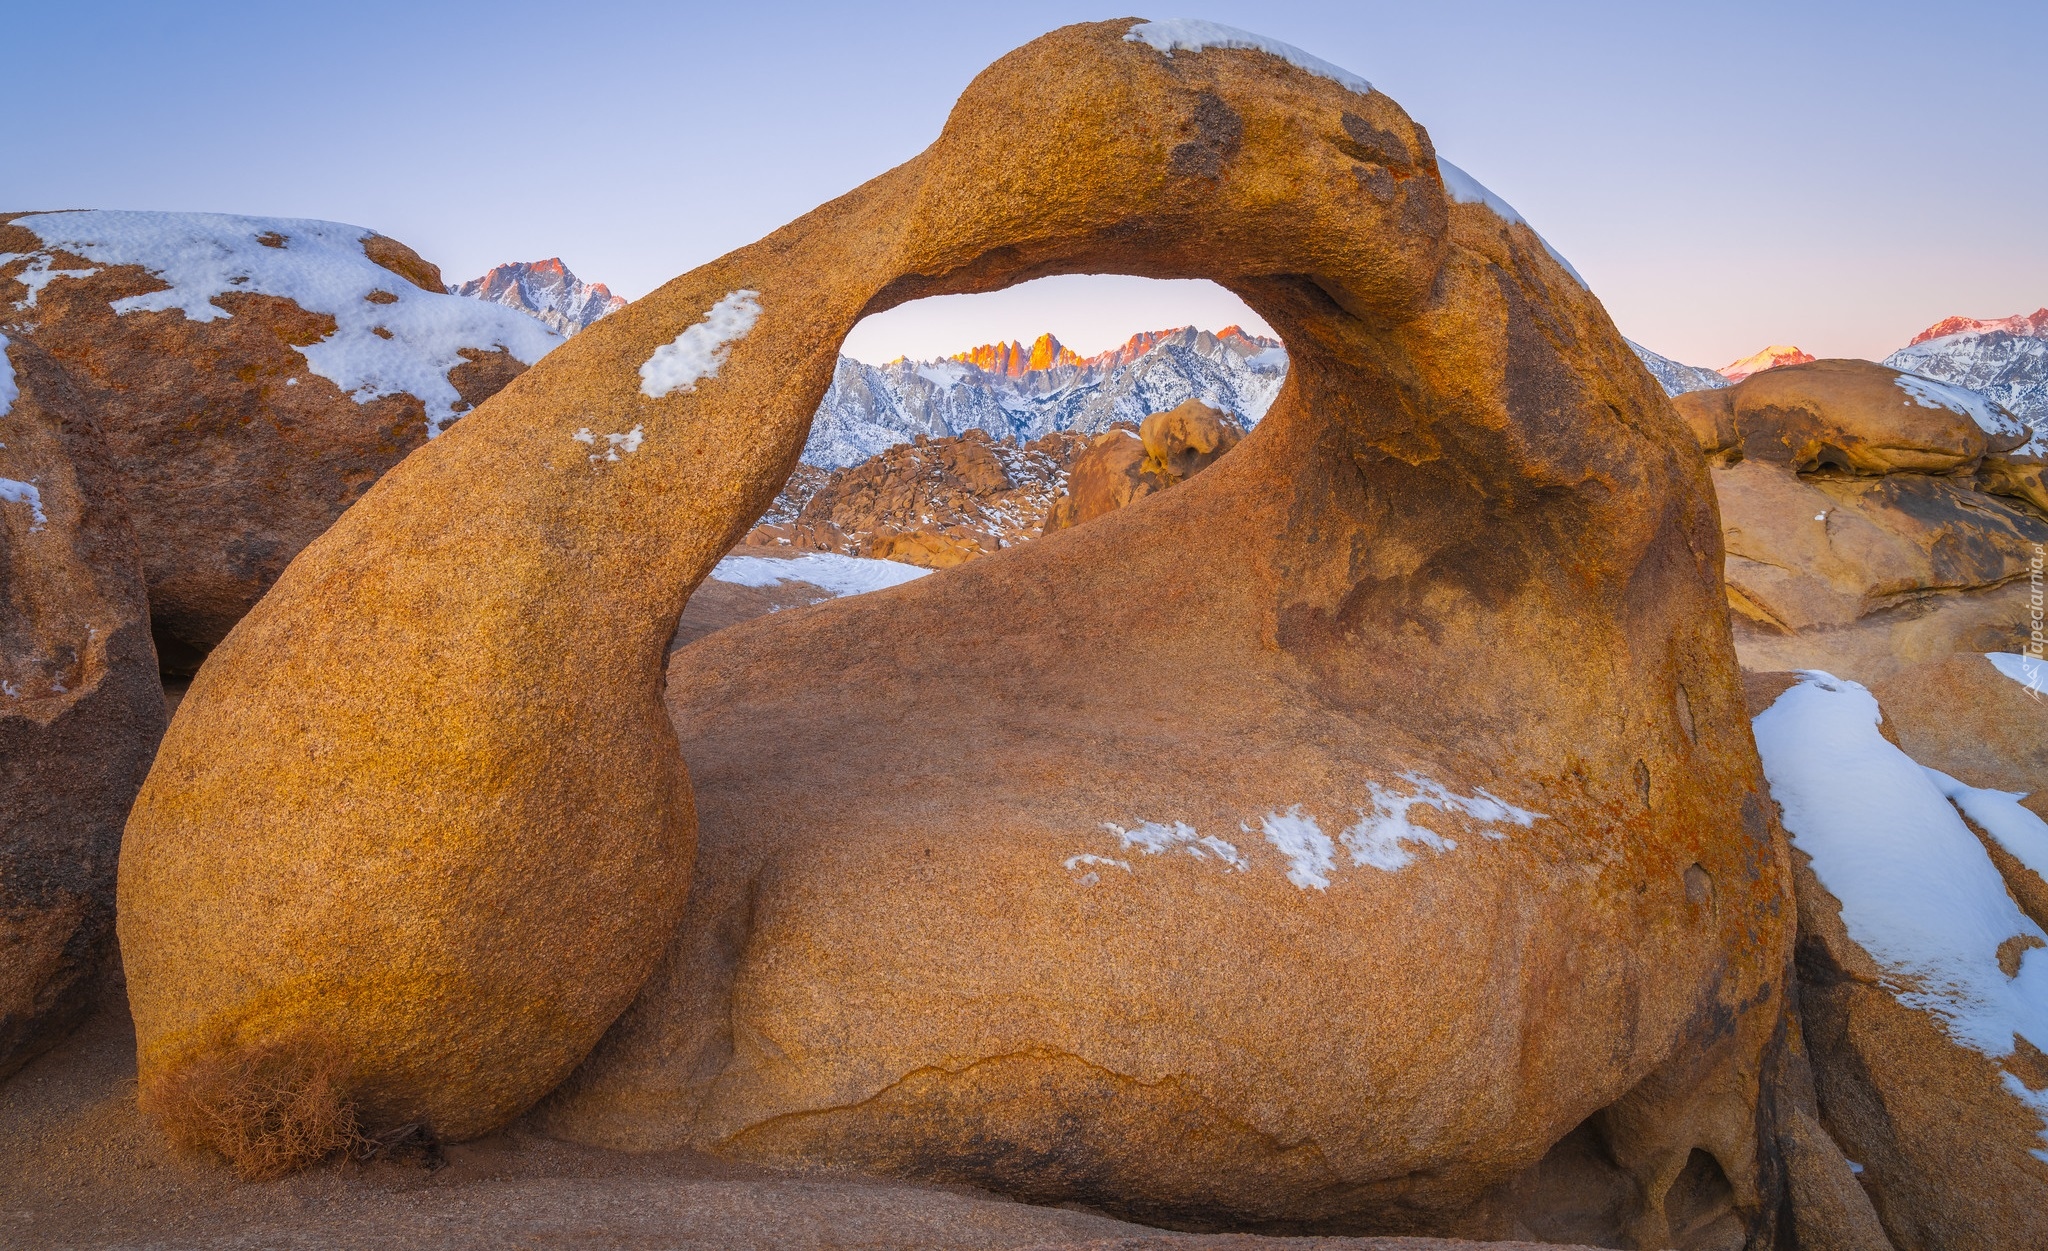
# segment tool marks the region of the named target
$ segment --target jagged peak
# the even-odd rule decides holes
[[[628,301],[611,293],[603,283],[583,283],[558,256],[531,262],[513,262],[496,265],[482,276],[448,288],[454,294],[489,301],[524,311],[568,336],[624,306]]]
[[[1909,342],[1909,346],[1959,333],[2001,332],[2027,337],[2048,338],[2048,307],[2044,307],[2031,314],[2021,314],[1995,319],[1978,319],[1961,316],[1952,316],[1942,319],[1913,337]]]

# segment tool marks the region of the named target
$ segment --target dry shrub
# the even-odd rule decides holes
[[[152,1086],[146,1105],[169,1136],[185,1146],[216,1151],[246,1180],[277,1178],[361,1143],[355,1109],[342,1090],[346,1067],[334,1047],[313,1036],[249,1045],[228,1044],[207,1049]]]

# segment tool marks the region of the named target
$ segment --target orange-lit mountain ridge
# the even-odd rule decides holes
[[[1739,382],[1752,375],[1770,369],[1788,365],[1809,363],[1817,358],[1792,345],[1772,345],[1759,352],[1726,365],[1717,371],[1731,382]]]

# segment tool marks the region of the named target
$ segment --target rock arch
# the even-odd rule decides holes
[[[360,1120],[466,1137],[500,1125],[560,1084],[638,994],[639,1004],[548,1112],[559,1131],[632,1146],[669,1142],[984,1183],[1195,1223],[1372,1221],[1430,1229],[1507,1220],[1503,1189],[1589,1116],[1641,1195],[1664,1196],[1698,1148],[1717,1159],[1752,1227],[1776,1207],[1757,1073],[1777,1023],[1790,917],[1719,595],[1720,536],[1701,458],[1600,307],[1525,225],[1450,195],[1426,133],[1385,96],[1248,47],[1161,52],[1124,20],[1056,30],[984,71],[926,153],[752,245],[695,270],[578,336],[389,475],[300,557],[198,674],[134,813],[123,855],[120,932],[138,1030],[143,1098],[174,1121],[280,1045],[330,1055]],[[1213,471],[1106,519],[911,586],[725,632],[675,678],[687,736],[714,750],[698,798],[708,838],[691,903],[692,793],[661,698],[664,642],[692,587],[770,500],[792,465],[847,329],[892,303],[1081,270],[1214,279],[1243,296],[1287,339],[1294,366],[1267,420]],[[829,729],[923,753],[894,771],[830,746]],[[1631,1236],[1662,1246],[1661,1200],[1646,1199]],[[1711,905],[1686,889],[1694,865],[1715,882]]]

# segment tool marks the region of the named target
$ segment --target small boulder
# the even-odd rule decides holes
[[[1094,436],[1069,469],[1065,488],[1048,514],[1044,526],[1045,532],[1069,528],[1125,507],[1133,501],[1164,489],[1168,484],[1163,474],[1147,471],[1147,453],[1139,436],[1124,428],[1113,428]]]
[[[1176,483],[1193,476],[1235,446],[1244,437],[1244,429],[1226,413],[1192,398],[1173,409],[1147,416],[1140,425],[1139,436],[1145,448],[1147,470],[1159,474]]]
[[[35,346],[0,336],[0,645],[0,1079],[8,1075],[67,1029],[83,1013],[113,932],[115,872],[122,826],[163,730],[166,711],[151,642],[140,564],[114,477],[93,425],[61,370]]]
[[[1146,416],[1136,434],[1118,426],[1095,436],[1075,458],[1064,490],[1045,519],[1044,532],[1076,526],[1175,485],[1207,468],[1244,438],[1244,429],[1226,414],[1191,398],[1174,409]]]

